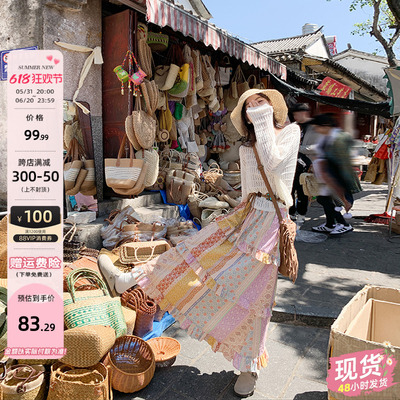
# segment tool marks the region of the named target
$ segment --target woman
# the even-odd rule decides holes
[[[228,215],[218,217],[216,221],[178,245],[145,265],[135,268],[132,273],[137,282],[162,309],[168,311],[193,338],[207,341],[215,352],[219,351],[241,372],[234,389],[239,398],[250,396],[254,391],[259,369],[267,365],[268,357],[265,347],[267,328],[271,316],[275,293],[279,261],[278,232],[279,224],[273,204],[268,198],[266,187],[258,169],[252,146],[256,146],[273,190],[279,200],[283,214],[287,216],[287,209],[291,204],[291,190],[295,169],[300,136],[299,126],[293,124],[286,126],[287,109],[283,96],[275,90],[250,89],[242,95],[231,116],[232,122],[241,135],[246,137],[246,144],[240,148],[241,172],[243,201]]]
[[[353,140],[350,135],[338,128],[332,113],[319,114],[310,122],[316,131],[323,136],[317,147],[318,157],[314,162],[314,170],[317,178],[322,184],[320,190],[320,194],[317,198],[317,202],[323,206],[326,219],[326,223],[312,228],[313,231],[327,233],[333,236],[342,234],[353,230],[353,228],[340,212],[337,209],[337,204],[343,204],[347,213],[354,203],[353,194],[362,191],[361,186],[358,178],[351,164],[350,152]]]

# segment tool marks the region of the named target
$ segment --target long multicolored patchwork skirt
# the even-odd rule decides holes
[[[216,221],[170,250],[148,263],[133,269],[133,273],[138,283],[159,305],[162,309],[168,311],[193,338],[207,341],[215,352],[221,352],[240,371],[250,371],[254,372],[267,365],[268,355],[265,346],[267,330],[272,311],[275,294],[279,261],[278,238],[279,222],[275,211],[263,211],[252,208],[249,213],[245,208],[245,203],[241,203],[229,214],[218,217]]]

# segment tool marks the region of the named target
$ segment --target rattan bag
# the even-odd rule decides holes
[[[1,390],[2,400],[46,400],[46,382],[44,378],[44,367],[40,365],[35,366],[25,365],[14,365],[8,371],[7,369],[5,379],[1,381],[0,386]]]
[[[83,369],[77,369],[58,362],[51,367],[51,372],[49,393],[47,399],[48,400],[108,400],[112,399],[112,390],[111,390],[108,370],[103,363],[99,363],[94,366]]]
[[[99,363],[103,356],[106,355],[114,343],[116,338],[114,329],[108,326],[95,325],[93,326],[86,326],[69,329],[64,332],[64,346],[67,350],[67,353],[60,361],[71,366],[83,368],[84,367],[89,367]]]

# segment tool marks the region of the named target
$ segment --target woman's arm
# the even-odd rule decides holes
[[[265,104],[261,106],[248,108],[247,113],[253,124],[256,136],[256,146],[263,164],[266,172],[273,172],[278,175],[285,169],[288,157],[291,157],[298,152],[300,137],[300,130],[299,126],[292,124],[286,127],[276,135],[273,120],[273,107]],[[281,136],[277,139],[280,134]]]

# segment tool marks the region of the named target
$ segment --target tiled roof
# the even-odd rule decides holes
[[[251,44],[261,51],[267,54],[275,54],[285,52],[295,51],[301,49],[305,49],[313,44],[323,36],[323,33],[321,32],[321,28],[315,32],[303,35],[286,38],[264,41]]]

